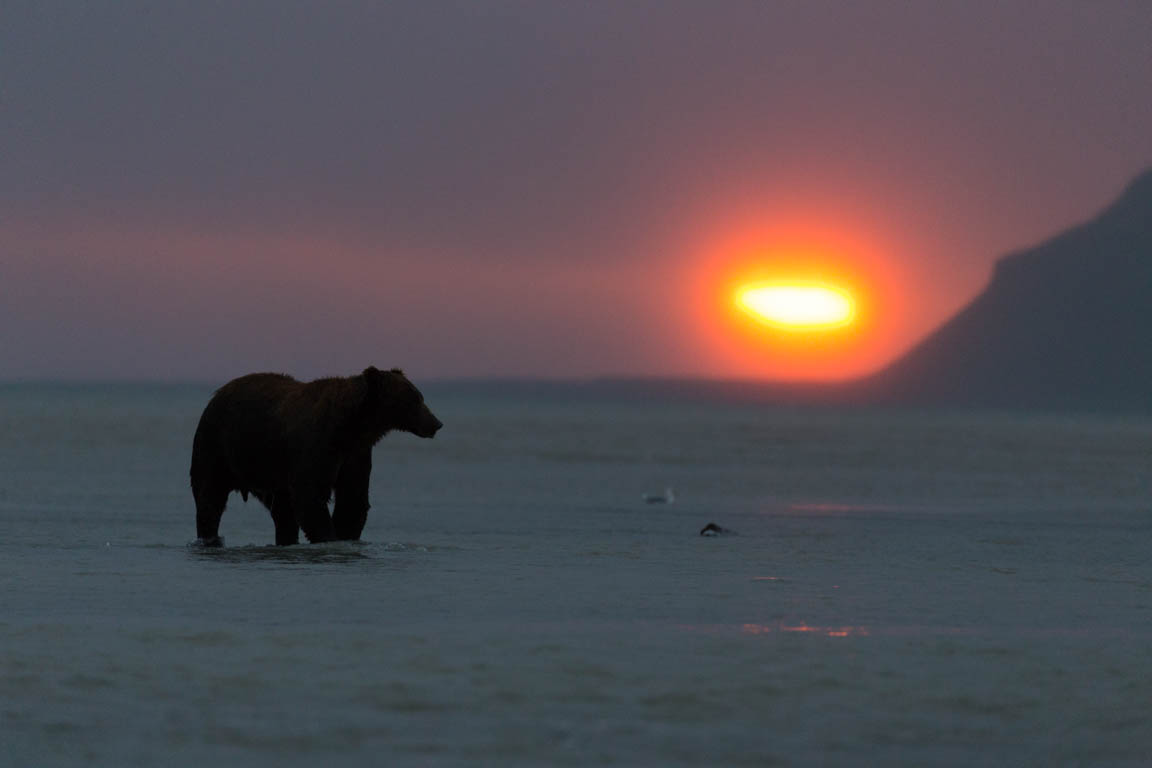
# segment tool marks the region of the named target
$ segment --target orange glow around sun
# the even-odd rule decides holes
[[[891,246],[859,223],[829,215],[777,210],[725,222],[700,238],[684,276],[683,301],[693,309],[688,334],[710,375],[785,380],[837,380],[863,375],[879,368],[899,351],[901,323],[905,322],[903,292],[891,262]]]

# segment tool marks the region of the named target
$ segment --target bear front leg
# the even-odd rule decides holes
[[[201,481],[194,486],[193,491],[196,510],[196,526],[198,543],[203,546],[216,547],[223,546],[223,540],[219,535],[219,525],[230,491],[226,486],[210,481]]]
[[[371,467],[371,449],[347,457],[339,469],[335,485],[335,498],[332,517],[332,521],[336,538],[342,540],[359,540],[366,521],[367,513],[370,507],[368,496]]]
[[[331,541],[336,538],[328,508],[329,489],[325,488],[321,491],[310,487],[298,489],[293,492],[291,501],[296,523],[311,543]]]

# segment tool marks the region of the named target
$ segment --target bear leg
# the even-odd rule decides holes
[[[277,546],[285,546],[299,544],[298,536],[299,530],[293,510],[287,499],[287,494],[279,494],[260,491],[252,491],[253,495],[268,509],[275,525],[275,542]]]
[[[371,449],[348,457],[342,464],[338,473],[335,485],[335,497],[332,516],[332,521],[336,538],[342,540],[358,540],[366,522],[367,513],[370,507],[368,499],[369,483],[371,468]]]
[[[322,493],[318,493],[314,491],[296,492],[292,494],[291,504],[295,517],[295,521],[304,533],[309,542],[315,543],[332,541],[336,538],[327,502],[328,490]]]
[[[197,538],[199,543],[204,546],[223,546],[223,541],[219,535],[219,525],[230,491],[229,487],[216,483],[200,483],[194,489],[194,496],[196,507],[196,518]]]
[[[299,543],[299,526],[292,508],[286,503],[279,503],[270,510],[275,526],[276,545],[281,546],[294,545]]]

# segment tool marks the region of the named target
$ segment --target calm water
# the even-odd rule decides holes
[[[429,391],[429,402],[447,426],[434,442],[393,434],[376,449],[370,516],[363,543],[275,548],[268,513],[234,495],[222,522],[225,550],[197,551],[187,473],[191,437],[209,387],[7,385],[0,398],[0,765],[270,766],[319,765],[1148,765],[1152,748],[1152,423],[1101,418],[887,411],[790,410],[748,406],[479,396],[463,390]],[[645,505],[640,497],[671,486],[675,504]],[[696,532],[712,520],[739,533],[703,539]]]

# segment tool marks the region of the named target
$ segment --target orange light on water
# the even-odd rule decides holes
[[[871,634],[869,628],[861,626],[813,626],[802,623],[797,625],[773,624],[762,624],[746,623],[741,626],[741,630],[744,634],[761,635],[792,633],[819,635],[830,637],[843,638],[859,636],[867,636]]]
[[[737,290],[735,298],[738,307],[756,319],[778,328],[796,331],[823,331],[851,325],[856,315],[856,304],[851,294],[835,286],[817,283],[777,283],[746,285]]]

